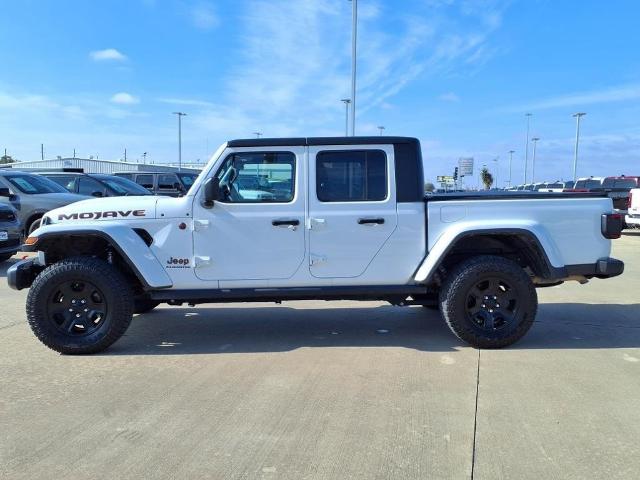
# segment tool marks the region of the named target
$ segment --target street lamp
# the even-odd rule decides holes
[[[356,72],[357,60],[356,62],[357,54],[357,0],[348,0],[352,2],[352,67],[351,90],[351,101],[352,105],[351,114],[352,115],[351,120],[352,136],[355,136],[356,99]]]
[[[252,133],[255,134],[258,139],[263,135],[262,132],[258,131],[256,131]]]
[[[533,143],[533,149],[532,170],[532,183],[535,183],[535,168],[536,154],[536,150],[537,142],[541,139],[538,137],[534,137],[531,139]]]
[[[345,136],[349,136],[349,104],[351,103],[351,99],[343,99],[341,100],[345,105]]]
[[[379,126],[376,128],[378,128],[380,132],[380,136],[384,135],[383,134],[384,129],[385,131],[385,127],[383,126]]]
[[[524,182],[525,186],[527,184],[528,162],[528,153],[529,135],[530,123],[530,119],[532,115],[531,113],[526,113],[525,115],[527,119],[526,137],[525,154],[525,165],[524,178]]]
[[[513,186],[512,185],[512,161],[514,150],[510,150],[509,153],[510,157],[509,158],[509,187]]]
[[[576,119],[576,137],[574,155],[573,174],[574,184],[577,179],[577,171],[578,151],[579,139],[580,125],[580,121],[581,117],[587,114],[583,112],[578,112],[573,115]]]
[[[495,170],[495,184],[496,188],[499,188],[498,176],[499,168],[499,156],[496,158],[492,160],[496,163]]]
[[[181,121],[182,117],[187,115],[186,113],[180,112],[173,112],[173,114],[177,115],[178,119],[178,130],[179,156],[178,160],[179,160],[178,170],[181,171],[182,158],[181,145]]]

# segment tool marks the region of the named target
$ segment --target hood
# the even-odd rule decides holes
[[[45,216],[44,224],[48,224],[66,222],[88,222],[99,221],[132,220],[148,218],[155,218],[155,210],[158,197],[154,196],[128,196],[122,197],[93,198],[77,202],[48,212]]]
[[[71,203],[93,198],[95,197],[86,196],[73,193],[59,192],[53,193],[40,194],[36,196],[39,199],[47,199],[45,200],[52,204],[63,205],[67,205]]]

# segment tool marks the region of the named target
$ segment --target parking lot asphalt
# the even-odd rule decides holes
[[[29,331],[24,315],[25,292],[10,291],[4,280],[7,264],[0,268],[0,479],[68,478],[243,479],[536,478],[636,478],[640,466],[640,232],[628,232],[614,243],[614,256],[626,261],[625,275],[607,281],[593,280],[587,285],[570,284],[538,290],[541,305],[535,326],[521,342],[505,350],[479,351],[460,343],[448,330],[436,312],[417,307],[394,307],[376,302],[291,302],[278,306],[251,304],[163,307],[135,318],[127,334],[104,354],[81,357],[62,356],[42,346]]]

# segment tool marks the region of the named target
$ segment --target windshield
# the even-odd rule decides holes
[[[602,186],[605,188],[636,188],[636,180],[632,178],[606,178],[603,182]]]
[[[16,189],[21,192],[27,194],[65,193],[69,193],[66,189],[54,182],[44,177],[30,174],[12,174],[4,176],[11,184]]]
[[[138,196],[145,195],[152,195],[147,189],[132,181],[125,178],[112,176],[97,176],[95,177],[101,181],[116,192],[117,194],[125,196],[126,195]]]
[[[598,188],[602,186],[600,180],[578,180],[576,183],[575,188],[578,189],[587,189]]]
[[[178,175],[182,181],[187,190],[191,187],[198,176],[198,175],[194,174],[190,174],[180,173]]]
[[[550,183],[545,185],[545,188],[551,188],[556,189],[563,188],[563,184],[561,183]]]

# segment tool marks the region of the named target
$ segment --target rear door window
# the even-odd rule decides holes
[[[350,150],[346,151],[326,151],[317,153],[316,168],[316,184],[317,198],[322,202],[345,202],[368,201],[381,201],[387,199],[387,163],[386,154],[381,150]]]
[[[175,191],[179,190],[179,187],[181,184],[176,174],[158,174],[158,190],[168,190]]]
[[[141,174],[136,176],[135,181],[140,185],[150,190],[153,190],[154,186],[154,182],[153,175],[149,174]]]

